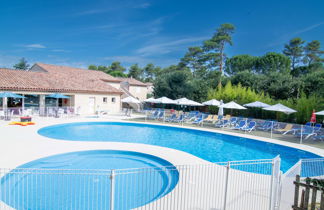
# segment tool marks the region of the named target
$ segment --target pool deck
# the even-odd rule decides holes
[[[126,118],[123,116],[110,116],[106,118],[88,118],[84,117],[68,118],[35,118],[36,125],[26,126],[8,125],[9,121],[0,121],[0,133],[1,137],[0,142],[0,146],[1,150],[0,155],[0,168],[14,168],[27,162],[43,157],[62,153],[85,150],[108,149],[121,150],[125,150],[148,153],[165,159],[175,165],[200,164],[209,163],[209,162],[187,153],[181,151],[168,148],[144,144],[123,143],[115,142],[96,142],[74,141],[56,140],[39,135],[37,132],[40,128],[47,126],[64,123],[83,122],[93,122],[110,121],[123,122]],[[195,128],[191,127],[170,125],[172,126],[184,128],[201,130],[237,136],[259,140],[297,148],[317,154],[324,157],[324,150],[306,145],[297,144],[268,138],[252,136],[252,135],[222,131],[199,127]],[[153,123],[163,126],[168,126],[167,124],[159,123]]]
[[[68,141],[51,139],[40,135],[36,132],[43,127],[57,124],[77,122],[89,122],[112,121],[121,122],[128,118],[121,116],[109,116],[105,118],[88,118],[84,117],[68,118],[35,118],[36,125],[24,126],[8,125],[8,121],[0,121],[0,146],[1,150],[0,155],[0,168],[6,168],[11,169],[28,162],[44,157],[52,155],[76,151],[93,150],[125,150],[145,153],[157,156],[166,160],[177,166],[184,165],[196,165],[200,164],[209,165],[211,163],[188,153],[173,149],[151,145],[131,143],[107,142]],[[186,209],[208,209],[217,207],[222,208],[217,204],[213,204],[206,200],[201,200],[201,205],[192,198],[197,197],[197,192],[204,192],[199,184],[194,185],[193,183],[199,183],[202,177],[193,174],[188,178],[181,177],[177,186],[171,193],[161,199],[146,206],[149,209],[157,209],[156,207],[162,205],[162,202],[169,204],[170,200],[177,198],[177,193],[181,192],[189,184],[192,190],[188,198],[184,198],[183,202],[187,204]],[[308,151],[324,157],[324,150],[305,145],[298,144],[244,134],[221,131],[198,127],[196,128],[178,125],[177,127],[202,130],[207,131],[232,135],[264,141],[292,147]],[[215,173],[222,174],[219,176],[224,176],[224,167],[218,166],[214,166],[209,170],[210,174],[205,176],[205,180],[213,179]],[[241,172],[237,175],[237,179],[243,176],[251,176],[251,173]],[[261,197],[265,197],[264,193],[268,191],[265,189],[256,189],[262,191],[259,203],[262,201]],[[221,184],[216,181],[208,186],[216,188]],[[268,178],[261,177],[264,175],[258,175],[254,178],[263,179],[269,182]],[[199,195],[207,199],[209,195]],[[256,196],[247,194],[243,199],[247,199],[246,196]],[[251,209],[251,205],[250,206],[242,209]],[[159,125],[167,126],[169,125],[160,123]],[[184,177],[187,172],[182,172]],[[221,193],[219,199],[222,200]],[[214,198],[210,200],[214,203]],[[127,121],[129,124],[134,122]],[[241,183],[244,185],[250,183]],[[236,176],[234,172],[232,176]]]

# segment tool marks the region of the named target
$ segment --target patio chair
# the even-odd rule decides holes
[[[191,123],[193,124],[202,125],[202,124],[204,120],[203,117],[204,119],[203,115],[200,115],[196,120]]]
[[[240,130],[246,131],[250,133],[251,131],[255,129],[256,125],[256,122],[254,121],[250,121],[247,126],[244,127]]]
[[[230,120],[229,125],[232,126],[236,126],[237,122],[238,122],[237,117],[234,117],[230,118],[229,122]]]
[[[283,128],[274,129],[274,132],[278,132],[283,134],[284,135],[291,131],[293,128],[293,124],[285,124],[287,125]]]
[[[219,119],[218,115],[213,115],[212,122],[214,125]]]
[[[246,121],[245,120],[241,120],[237,125],[232,128],[233,129],[237,130],[241,130],[245,128],[246,126]]]
[[[165,115],[164,111],[161,111],[156,118],[153,119],[159,120],[163,120],[164,118],[164,113]]]
[[[155,110],[151,115],[146,118],[150,119],[154,119],[158,116],[159,112],[158,110]]]
[[[225,119],[223,120],[221,120],[215,124],[215,127],[221,128],[227,126],[229,124],[229,120]]]
[[[64,109],[60,108],[58,110],[57,116],[60,117],[64,117],[65,112]]]
[[[179,117],[174,120],[174,122],[180,123],[184,121],[185,117],[184,113],[183,115],[182,113]]]
[[[227,114],[225,117],[226,120],[230,120],[231,119],[231,115]]]
[[[273,125],[274,125],[274,122],[272,121],[265,121],[262,126],[256,128],[263,131],[267,131],[271,130]]]
[[[208,115],[207,118],[204,119],[204,121],[208,122],[212,122],[213,121],[213,117],[215,116],[211,115]]]
[[[309,128],[309,126],[305,127],[306,128],[302,130],[302,132],[300,131],[295,133],[295,136],[299,136],[299,138],[302,134],[302,136],[306,136],[305,139],[307,139],[312,136],[316,135],[321,131],[322,125],[320,123],[316,123],[314,127],[310,126]]]
[[[177,118],[177,115],[176,114],[172,114],[171,116],[164,120],[167,122],[171,122]]]

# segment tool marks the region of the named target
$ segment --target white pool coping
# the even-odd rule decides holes
[[[100,118],[68,118],[64,119],[46,118],[47,119],[39,118],[35,120],[36,125],[28,126],[20,126],[8,125],[8,122],[4,121],[0,121],[0,146],[1,150],[0,155],[0,168],[14,168],[25,163],[47,156],[69,152],[89,150],[104,150],[108,149],[117,150],[126,150],[145,153],[157,156],[170,162],[174,165],[199,164],[210,163],[207,161],[185,152],[169,148],[145,144],[114,142],[102,142],[80,141],[57,140],[39,135],[37,132],[40,128],[57,124],[79,122],[123,122],[139,124],[148,124],[164,126],[168,126],[195,130],[199,130],[230,135],[272,143],[304,150],[318,155],[324,157],[324,150],[306,145],[298,144],[262,137],[255,136],[247,134],[230,132],[222,130],[218,130],[201,127],[192,127],[177,125],[173,125],[162,123],[148,123],[125,121],[124,117],[114,116],[116,117]]]
[[[291,147],[311,152],[320,156],[324,157],[324,150],[305,145],[296,144],[292,143],[268,138],[239,133],[233,133],[226,131],[200,127],[192,127],[159,123],[145,123],[126,121],[120,116],[111,116],[107,118],[84,118],[80,117],[76,118],[65,119],[45,118],[47,119],[35,118],[36,125],[23,127],[19,126],[8,125],[8,122],[0,121],[0,168],[7,168],[11,169],[31,161],[48,156],[70,152],[92,150],[122,150],[140,152],[156,156],[166,160],[175,166],[204,164],[210,166],[210,162],[185,152],[169,148],[145,144],[133,143],[109,142],[75,141],[57,140],[39,135],[37,132],[40,128],[57,124],[79,122],[123,122],[139,124],[147,124],[176,127],[194,130],[199,130],[224,134],[263,141]],[[179,177],[179,182],[172,192],[158,200],[145,206],[150,209],[163,209],[163,205],[171,202],[177,200],[182,191],[189,186],[192,192],[187,192],[187,197],[182,202],[186,204],[186,209],[200,209],[220,207],[220,204],[213,200],[209,201],[203,200],[195,200],[198,191],[199,196],[203,198],[210,196],[203,186],[207,186],[216,188],[221,184],[216,181],[206,184],[199,184],[202,177],[195,174],[188,178]],[[266,194],[270,189],[262,189],[257,185],[252,192],[259,191],[258,200],[253,204],[266,202]],[[231,179],[241,180],[247,173],[250,177],[252,173],[240,172],[236,172],[231,175]],[[213,174],[219,174],[219,180],[224,178],[223,167],[215,166]],[[270,177],[264,178],[263,175],[255,174],[253,180],[265,180],[269,183]],[[246,195],[240,199],[255,198],[256,194],[246,194],[245,188],[241,187]],[[234,197],[229,201],[232,206],[237,202],[243,202]],[[251,209],[251,206],[242,206],[242,209]],[[222,198],[222,192],[218,192],[220,201]],[[248,185],[250,183],[241,183],[240,186]],[[181,171],[182,176],[186,174],[186,171]],[[214,178],[215,177],[207,177],[206,180]],[[238,191],[233,188],[233,191]]]

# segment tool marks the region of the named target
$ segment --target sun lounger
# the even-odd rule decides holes
[[[207,118],[204,119],[204,121],[208,122],[212,122],[213,120],[213,115],[208,115]]]
[[[160,111],[155,110],[157,111],[154,111],[149,117],[148,115],[148,119],[154,119],[158,116],[159,112]]]
[[[202,115],[199,117],[193,122],[191,123],[194,124],[201,125],[202,124],[204,119],[203,120],[203,115]]]
[[[233,129],[237,130],[241,130],[245,128],[246,126],[246,121],[245,120],[241,120],[237,125],[232,128]]]
[[[229,125],[229,121],[225,119],[223,120],[221,120],[215,124],[215,127],[217,127],[221,128],[226,126]]]
[[[171,116],[164,120],[167,122],[171,122],[177,118],[177,115],[176,114],[172,114]]]
[[[250,121],[247,126],[244,127],[240,130],[246,131],[250,133],[251,131],[255,129],[256,123],[255,121]]]
[[[275,132],[278,132],[283,134],[284,135],[291,131],[293,128],[293,124],[286,124],[286,126],[284,128],[274,129]]]
[[[182,113],[179,117],[174,120],[173,121],[173,122],[177,122],[180,123],[184,121],[185,117],[184,113],[183,115]]]

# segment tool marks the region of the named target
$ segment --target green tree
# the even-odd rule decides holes
[[[114,61],[109,67],[109,72],[111,72],[118,71],[123,73],[123,72],[127,69],[123,67],[120,62],[116,61]]]
[[[204,68],[203,64],[204,64],[202,56],[203,56],[203,49],[200,47],[190,47],[189,46],[188,51],[185,55],[181,60],[179,64],[179,66],[181,69],[185,67],[187,67],[193,72],[199,71],[200,69]]]
[[[291,39],[288,44],[285,44],[283,52],[284,55],[288,56],[291,60],[291,67],[293,71],[301,61],[303,56],[304,48],[303,44],[304,46],[305,41],[304,41],[300,38],[296,37],[298,38]]]
[[[303,82],[304,89],[303,89],[306,94],[306,95],[310,95],[314,94],[318,96],[323,98],[324,94],[324,72],[323,70],[321,71],[316,71],[306,75],[302,78]]]
[[[212,38],[204,42],[204,44],[203,48],[205,52],[204,57],[204,61],[208,63],[208,66],[212,68],[218,66],[218,70],[223,74],[223,66],[225,62],[226,59],[225,48],[227,44],[231,45],[233,44],[232,39],[232,34],[233,34],[235,30],[235,26],[229,23],[225,23],[220,26],[216,31]]]
[[[143,68],[143,72],[145,79],[146,82],[153,82],[159,73],[160,73],[161,69],[162,68],[154,66],[154,64],[150,63],[148,64]]]
[[[128,76],[129,77],[136,78],[134,79],[140,80],[142,79],[143,69],[138,66],[138,64],[134,64],[130,66]]]
[[[321,44],[319,41],[315,40],[308,43],[307,44],[304,49],[305,51],[304,63],[305,63],[308,65],[310,65],[314,63],[315,62],[323,62],[324,60],[321,56],[324,54],[324,51],[321,50]]]
[[[285,55],[273,52],[270,52],[266,54],[258,59],[257,66],[257,71],[260,73],[267,74],[273,72],[287,73],[290,72],[290,59],[286,56]]]
[[[234,75],[230,78],[233,85],[236,85],[241,84],[242,86],[247,87],[256,88],[256,86],[258,79],[259,75],[257,75],[248,70],[243,71],[239,72],[238,73]]]
[[[13,66],[14,69],[21,70],[27,70],[30,66],[25,58],[21,58],[18,63]]]
[[[227,59],[226,62],[225,70],[227,74],[232,75],[233,75],[242,71],[244,71],[255,72],[258,59],[259,58],[254,56],[248,55],[237,55]]]
[[[90,70],[98,70],[98,67],[95,65],[89,65],[88,68]]]
[[[97,68],[97,70],[102,71],[106,73],[110,72],[109,71],[109,67],[101,65],[100,64]]]
[[[260,75],[257,80],[256,83],[256,88],[255,89],[260,92],[262,91],[270,95],[272,98],[277,99],[282,99],[295,98],[299,96],[301,89],[301,82],[297,78],[293,78],[290,74],[277,72],[272,72],[265,75]]]
[[[192,84],[190,83],[191,79],[191,76],[189,72],[181,71],[177,71],[169,72],[161,75],[158,77],[154,83],[154,95],[155,97],[159,97],[166,96],[172,98],[170,99],[175,99],[183,97],[186,97],[191,98],[192,90]]]

